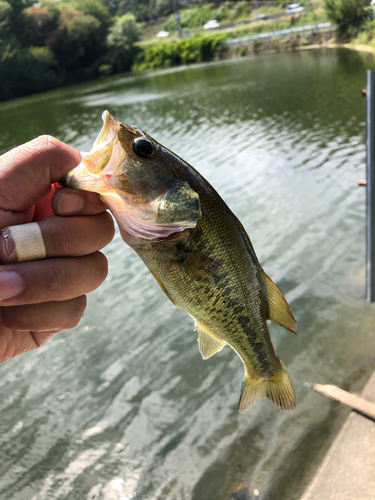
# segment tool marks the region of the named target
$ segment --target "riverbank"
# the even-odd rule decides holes
[[[208,34],[202,35],[192,38],[186,38],[178,40],[171,40],[161,43],[146,45],[137,56],[132,67],[132,71],[141,71],[147,69],[165,68],[190,63],[240,57],[252,55],[285,52],[296,50],[306,46],[324,46],[335,37],[336,27],[328,23],[313,25],[307,25],[249,35],[237,38],[233,38],[224,33]]]
[[[334,36],[334,28],[323,32],[312,32],[308,34],[294,34],[288,37],[271,37],[263,39],[251,40],[240,40],[235,44],[224,44],[220,47],[220,51],[217,55],[217,58],[229,58],[246,56],[251,55],[258,55],[292,51],[313,48],[320,48],[330,46]]]
[[[307,489],[300,500],[316,500],[320,499],[339,500],[350,500],[354,499],[371,500],[375,499],[375,422],[372,420],[352,411],[348,417]],[[375,403],[375,370],[362,392],[362,397],[371,402]]]

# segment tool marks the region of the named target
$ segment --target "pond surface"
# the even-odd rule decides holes
[[[100,128],[102,110],[107,109],[119,120],[139,126],[193,165],[211,182],[247,229],[263,267],[284,292],[299,323],[297,336],[271,323],[270,329],[278,353],[287,367],[297,395],[297,409],[292,413],[283,412],[264,398],[243,415],[236,412],[244,370],[241,361],[230,348],[205,361],[201,360],[191,319],[171,304],[137,255],[117,235],[105,251],[111,268],[106,283],[90,295],[87,311],[79,326],[52,339],[42,348],[0,364],[0,500],[88,499],[123,500],[227,500],[231,499],[297,500],[349,411],[305,388],[304,382],[334,383],[350,391],[360,391],[372,370],[375,362],[374,307],[365,301],[365,189],[357,187],[357,181],[365,176],[365,102],[360,93],[365,84],[366,64],[358,53],[341,50],[312,50],[207,64],[137,75],[120,76],[0,104],[0,153],[46,132],[84,151],[89,150]]]

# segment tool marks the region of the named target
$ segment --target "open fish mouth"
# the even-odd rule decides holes
[[[60,180],[60,184],[72,188],[99,193],[104,204],[111,210],[122,230],[142,240],[149,240],[165,238],[189,228],[194,228],[201,217],[200,199],[197,193],[189,187],[187,183],[173,177],[167,178],[158,171],[166,168],[162,157],[156,156],[152,161],[152,169],[148,158],[137,157],[134,145],[140,139],[152,147],[153,152],[158,143],[138,129],[121,123],[114,118],[107,110],[102,113],[103,125],[89,153],[84,155],[80,164]],[[146,185],[150,186],[148,193]]]
[[[112,116],[107,110],[102,113],[103,125],[94,143],[92,148],[88,154],[83,154],[82,162],[79,165],[60,180],[60,184],[67,186],[72,188],[100,193],[108,191],[100,175],[109,164],[114,151],[114,147],[118,141],[118,132],[120,124]]]

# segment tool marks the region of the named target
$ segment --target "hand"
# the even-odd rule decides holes
[[[0,157],[0,230],[6,227],[37,221],[41,230],[46,251],[46,259],[18,263],[17,248],[11,239],[0,235],[0,362],[41,346],[55,334],[64,331],[77,325],[86,307],[86,294],[99,286],[107,276],[107,259],[99,250],[110,242],[114,235],[114,226],[112,218],[96,194],[64,188],[58,189],[54,184],[76,166],[81,160],[81,153],[50,136],[43,136],[12,150]]]

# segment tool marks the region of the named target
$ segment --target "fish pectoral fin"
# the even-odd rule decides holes
[[[225,275],[225,271],[221,265],[209,257],[205,255],[198,252],[193,251],[189,251],[186,266],[189,270],[189,272],[197,281],[218,283]]]
[[[207,359],[211,357],[218,352],[227,344],[214,336],[206,329],[199,323],[196,320],[195,325],[195,329],[197,332],[198,347],[203,359]]]
[[[170,294],[161,281],[155,273],[151,271],[152,274],[163,291],[172,303],[177,307],[179,307],[174,300]]]
[[[292,312],[283,294],[280,290],[264,271],[262,268],[263,275],[266,285],[268,297],[269,309],[269,319],[290,331],[296,334],[296,330],[297,324]]]
[[[267,397],[283,410],[292,411],[295,409],[296,402],[295,393],[290,381],[286,368],[282,361],[280,359],[280,370],[268,379],[260,378],[254,378],[250,377],[245,367],[245,377],[242,384],[241,393],[239,404],[239,412],[244,413],[260,398]]]
[[[216,284],[227,277],[227,273],[222,264],[216,261],[207,255],[197,246],[193,248],[186,244],[186,247],[178,251],[175,258],[175,263],[182,265],[191,278],[196,281]]]

